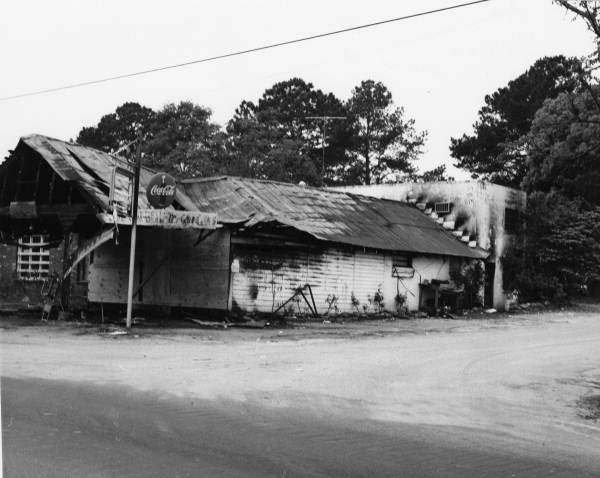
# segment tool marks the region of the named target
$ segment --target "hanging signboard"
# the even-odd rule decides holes
[[[176,189],[176,183],[173,177],[165,173],[158,173],[151,178],[146,188],[146,196],[150,204],[157,209],[163,209],[171,205],[175,199]]]
[[[139,209],[137,215],[137,226],[158,227],[166,229],[218,229],[217,214],[194,211],[182,211],[159,209]],[[103,223],[108,224],[131,225],[131,217],[125,217],[115,216],[108,214],[99,214],[98,217]]]

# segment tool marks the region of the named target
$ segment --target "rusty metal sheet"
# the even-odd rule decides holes
[[[77,174],[68,160],[58,151],[47,137],[39,135],[30,135],[22,138],[20,140],[39,153],[48,163],[60,178],[66,181],[78,180]]]
[[[76,182],[91,197],[95,204],[105,211],[109,211],[109,203],[108,198],[112,172],[116,162],[126,162],[126,159],[118,159],[107,153],[88,147],[40,135],[30,135],[21,138],[22,142],[40,154],[63,180]],[[146,186],[155,172],[143,166],[140,175],[139,206],[142,210],[149,207],[146,195]],[[176,200],[186,211],[198,211],[197,207],[179,187],[176,196]],[[121,180],[116,183],[117,190],[123,195],[127,195],[127,181]],[[172,206],[168,209],[173,210]]]
[[[485,251],[467,247],[412,205],[394,201],[378,199],[342,192],[297,186],[292,184],[232,177],[219,177],[182,181],[186,193],[201,211],[217,213],[221,223],[244,223],[249,226],[267,222],[276,222],[309,234],[319,240],[370,248],[483,259],[488,255]]]

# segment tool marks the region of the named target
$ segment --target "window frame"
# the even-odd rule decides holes
[[[20,237],[17,244],[17,255],[15,264],[17,280],[25,282],[37,282],[46,280],[49,276],[50,270],[50,259],[49,236],[44,234],[28,234]]]

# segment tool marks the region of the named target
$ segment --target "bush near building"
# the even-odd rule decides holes
[[[600,279],[600,207],[585,206],[581,200],[573,200],[556,193],[545,194],[537,192],[529,196],[523,231],[512,245],[503,261],[504,267],[504,280],[509,290],[516,289],[522,300],[540,300],[563,301],[573,296],[587,293],[587,285]]]

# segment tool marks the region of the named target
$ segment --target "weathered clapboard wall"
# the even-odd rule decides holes
[[[197,245],[193,246],[199,236],[197,231],[172,231],[155,228],[140,228],[138,234],[135,281],[136,287],[156,269],[150,280],[143,286],[142,293],[134,296],[134,302],[140,304],[194,307],[212,309],[227,309],[229,282],[229,232],[226,228],[217,230]],[[129,256],[129,241],[126,229],[122,234],[119,245],[108,243],[95,250],[93,262],[90,266],[88,297],[90,302],[126,303]]]
[[[414,277],[401,279],[392,276],[393,254],[346,248],[323,248],[248,244],[236,242],[230,247],[230,231],[226,228],[217,230],[197,246],[193,246],[199,233],[194,232],[141,228],[136,259],[135,287],[158,267],[157,271],[133,299],[137,304],[179,306],[224,310],[233,307],[248,311],[272,312],[293,295],[296,289],[308,283],[312,287],[318,312],[325,313],[329,306],[327,299],[336,296],[338,312],[353,312],[352,293],[358,301],[360,312],[366,305],[371,313],[376,310],[372,300],[378,290],[383,293],[385,310],[395,311],[394,297],[398,291],[406,297],[409,310],[418,310],[420,282],[434,279],[449,280],[449,258],[438,256],[416,256],[412,258]],[[129,244],[127,235],[123,234],[119,245],[107,243],[96,250],[89,268],[89,282],[88,297],[91,302],[126,303]],[[297,312],[308,312],[304,301],[287,305]],[[230,272],[232,261],[240,267]]]
[[[449,259],[441,257],[415,257],[412,262],[416,272],[414,277],[400,280],[392,276],[392,255],[367,251],[330,248],[320,250],[283,247],[277,248],[235,243],[232,249],[233,260],[239,262],[239,271],[232,273],[232,305],[249,311],[272,312],[294,294],[295,289],[307,283],[311,285],[319,314],[326,312],[329,306],[327,298],[334,295],[338,298],[337,307],[340,312],[350,312],[354,310],[351,299],[352,293],[360,304],[360,311],[366,304],[372,312],[374,305],[369,301],[379,289],[383,293],[385,310],[395,310],[394,298],[397,291],[407,296],[407,304],[410,310],[418,310],[419,281],[435,279],[449,280]],[[302,300],[296,304],[290,304],[294,311],[306,313],[308,309]]]

